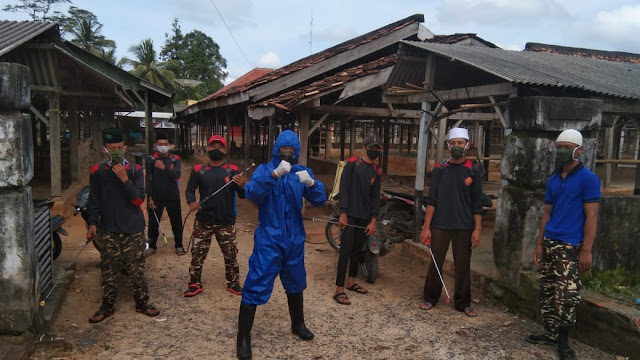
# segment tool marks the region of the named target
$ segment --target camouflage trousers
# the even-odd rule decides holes
[[[574,326],[576,319],[576,307],[580,300],[580,289],[581,285],[578,267],[578,248],[566,242],[544,238],[540,282],[540,304],[546,335],[557,340],[558,326]]]
[[[212,236],[215,236],[223,255],[225,264],[225,273],[228,287],[239,283],[239,265],[237,259],[237,255],[238,251],[236,243],[236,234],[235,225],[219,225],[200,222],[196,220],[194,226],[193,236],[192,257],[191,265],[189,269],[190,277],[190,284],[196,284],[202,287],[201,277],[203,265],[209,251]]]
[[[122,266],[128,278],[136,305],[142,305],[147,303],[149,299],[148,289],[144,279],[144,268],[145,264],[144,251],[144,233],[127,234],[121,233],[104,232],[94,240],[99,244],[101,256],[101,260],[100,265],[102,273],[103,306],[113,308],[116,299],[117,291],[117,278]]]

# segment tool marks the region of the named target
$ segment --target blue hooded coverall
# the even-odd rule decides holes
[[[306,237],[302,215],[303,196],[315,207],[324,205],[326,201],[325,186],[314,178],[312,170],[305,166],[293,164],[290,172],[277,179],[270,176],[280,163],[279,154],[281,146],[291,146],[295,149],[294,164],[298,159],[300,152],[300,141],[293,131],[285,130],[277,138],[272,151],[272,160],[257,167],[252,176],[250,181],[245,184],[245,197],[259,206],[259,225],[254,234],[254,250],[249,260],[249,269],[243,288],[242,303],[250,305],[262,305],[268,301],[272,293],[275,277],[279,275],[284,288],[288,294],[297,294],[306,289],[306,271],[304,265],[304,245]],[[316,183],[310,188],[300,181],[296,172],[306,170]]]

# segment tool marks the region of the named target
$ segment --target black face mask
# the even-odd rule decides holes
[[[372,160],[376,160],[380,155],[380,151],[376,150],[366,150],[366,153],[368,157]]]
[[[293,165],[293,161],[295,153],[294,152],[284,151],[280,151],[279,155],[279,159],[282,161],[283,160],[288,162]]]
[[[207,152],[208,155],[211,160],[215,161],[219,161],[223,159],[224,159],[225,155],[223,152],[218,149],[214,149]]]

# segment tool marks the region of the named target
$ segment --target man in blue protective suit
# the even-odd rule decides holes
[[[292,324],[292,332],[304,340],[311,340],[315,335],[305,327],[303,311],[303,292],[307,286],[304,262],[304,245],[306,236],[304,228],[302,215],[303,197],[316,207],[324,205],[326,201],[325,187],[321,182],[314,179],[312,170],[296,163],[300,153],[300,141],[293,131],[285,130],[277,138],[272,150],[272,160],[257,167],[249,182],[244,185],[245,197],[259,206],[259,224],[254,234],[254,249],[249,261],[249,269],[244,285],[238,321],[237,348],[238,359],[250,359],[252,355],[250,334],[257,305],[265,304],[270,298],[276,276],[280,274],[280,279],[287,294],[289,308]]]

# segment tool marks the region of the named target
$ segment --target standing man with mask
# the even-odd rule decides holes
[[[182,242],[182,236],[181,209],[178,183],[181,173],[181,161],[180,157],[169,152],[169,142],[167,136],[163,133],[159,133],[156,142],[156,149],[158,150],[147,159],[147,190],[149,197],[148,205],[149,219],[149,226],[148,230],[149,242],[149,247],[145,252],[145,256],[148,257],[156,253],[157,243],[159,234],[158,229],[159,225],[158,222],[162,217],[163,210],[166,207],[174,236],[175,248],[176,254],[181,256],[185,254]]]
[[[568,344],[568,331],[576,323],[576,307],[580,299],[580,273],[590,270],[592,263],[592,247],[595,237],[599,203],[601,196],[599,178],[591,171],[583,166],[578,159],[584,149],[582,145],[582,134],[576,130],[571,129],[561,132],[556,141],[556,160],[559,165],[546,184],[545,204],[536,246],[533,256],[534,263],[540,268],[540,302],[545,331],[544,335],[528,335],[527,341],[538,344],[557,345],[560,359],[565,360],[576,359],[575,351]]]
[[[381,170],[374,162],[380,155],[382,147],[379,137],[374,134],[365,139],[363,150],[365,154],[361,157],[352,157],[344,167],[340,183],[340,212],[339,225],[344,230],[341,236],[340,254],[337,267],[336,288],[333,298],[338,304],[345,305],[352,304],[345,292],[345,277],[348,269],[348,276],[346,282],[346,289],[361,294],[367,294],[368,290],[355,283],[363,245],[367,236],[373,235],[376,231],[377,218],[380,202],[381,180]],[[364,231],[361,227],[365,227]]]
[[[228,164],[224,161],[227,151],[226,141],[222,136],[214,135],[208,140],[207,151],[209,163],[194,166],[189,179],[186,190],[186,198],[191,210],[198,210],[194,221],[192,256],[191,265],[189,269],[190,279],[188,288],[184,293],[184,297],[191,297],[201,293],[203,289],[201,280],[202,268],[210,247],[212,236],[215,236],[224,257],[227,286],[227,290],[236,295],[242,295],[242,288],[239,284],[239,268],[237,257],[236,231],[235,224],[237,215],[236,202],[236,192],[239,198],[245,198],[244,191],[245,181],[235,165]],[[227,187],[201,205],[196,199],[195,194],[196,188],[199,188],[200,199],[207,197],[223,187],[232,180],[233,184]]]
[[[103,298],[101,307],[88,321],[95,324],[113,315],[117,291],[117,276],[121,263],[126,271],[133,294],[137,312],[154,317],[160,313],[154,306],[148,303],[149,297],[143,276],[145,263],[144,254],[144,216],[140,207],[144,200],[145,195],[143,170],[141,166],[129,163],[123,156],[126,150],[122,130],[117,128],[103,130],[104,151],[109,157],[108,161],[94,165],[90,172],[90,192],[88,204],[88,228],[87,238],[94,238],[99,228],[101,236],[96,239],[99,243],[101,257],[100,264],[102,275]]]
[[[452,128],[449,133],[448,147],[451,152],[451,158],[443,163],[436,164],[430,177],[429,192],[426,202],[426,212],[422,231],[420,235],[420,242],[430,247],[438,266],[431,260],[423,290],[423,303],[419,306],[424,310],[429,310],[436,305],[441,295],[442,284],[438,275],[442,268],[450,242],[453,250],[455,274],[455,286],[454,303],[455,309],[470,317],[477,317],[476,311],[471,306],[470,258],[473,250],[480,242],[482,207],[482,173],[472,162],[463,155],[469,144],[469,136],[466,128]]]
[[[260,165],[254,172],[250,181],[245,185],[245,193],[248,199],[258,205],[260,223],[254,234],[254,249],[249,261],[249,271],[246,279],[239,313],[237,341],[237,357],[241,359],[250,359],[252,355],[250,334],[254,319],[257,305],[265,304],[271,296],[275,279],[278,274],[287,295],[292,332],[304,340],[311,340],[315,335],[305,327],[303,308],[303,292],[306,288],[306,272],[304,264],[304,245],[306,237],[302,215],[303,197],[316,207],[324,205],[326,201],[325,187],[322,183],[314,179],[312,170],[296,163],[301,150],[299,139],[292,130],[285,130],[277,138],[273,147],[271,161]]]

